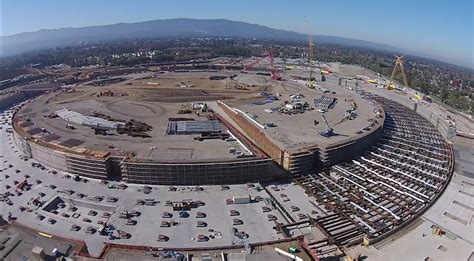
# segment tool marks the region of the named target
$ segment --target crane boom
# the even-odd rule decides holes
[[[325,114],[321,114],[321,116],[328,129],[331,129],[324,115]]]
[[[335,135],[334,131],[333,130],[329,125],[324,115],[325,114],[321,114],[321,116],[323,120],[326,125],[327,129],[324,130],[319,132],[320,135],[324,137],[328,138]]]
[[[404,69],[403,60],[404,55],[400,56],[394,56],[397,57],[391,76],[388,87],[389,90],[395,78],[397,71],[397,67],[400,70],[402,75],[405,87],[408,87],[408,83],[406,74]]]
[[[308,61],[309,77],[309,81],[313,81],[314,79],[313,72],[314,74],[313,69],[311,64],[314,58],[314,47],[315,47],[313,39],[311,35],[308,35]]]
[[[274,65],[274,61],[272,53],[269,51],[267,51],[265,57],[261,57],[256,60],[244,65],[244,70],[248,70],[254,67],[263,59],[268,58],[269,60],[272,72],[271,73],[271,78],[274,80],[281,80],[281,77],[278,70],[276,69]]]

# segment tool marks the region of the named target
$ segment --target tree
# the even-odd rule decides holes
[[[445,103],[449,95],[449,91],[448,88],[444,87],[443,87],[440,92],[440,97],[442,102]]]

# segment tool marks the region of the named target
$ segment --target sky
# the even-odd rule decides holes
[[[58,0],[0,0],[1,25],[0,35],[4,36],[24,32],[65,27],[77,27],[125,22],[137,22],[158,19],[181,18],[214,19],[220,18],[259,24],[274,28],[314,34],[346,37],[394,46],[413,54],[474,68],[474,0],[468,0],[344,0],[242,0],[236,1],[212,0]]]

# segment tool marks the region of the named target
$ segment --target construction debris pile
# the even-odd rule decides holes
[[[189,81],[182,81],[175,83],[175,86],[180,88],[184,88],[195,87],[195,86],[192,82],[188,80]]]
[[[101,118],[106,120],[108,121],[117,122],[121,122],[125,123],[125,121],[123,120],[116,119],[108,115],[106,115],[100,112],[96,111],[94,111],[92,116],[97,118]]]
[[[194,112],[195,113],[199,116],[201,112],[202,113],[207,112],[208,108],[207,104],[204,102],[192,102],[194,103],[190,103],[184,104],[183,103],[182,108],[177,111],[177,114],[190,114]]]
[[[244,90],[249,90],[250,85],[248,84],[242,83],[235,79],[238,76],[236,75],[231,75],[233,76],[229,76],[229,80],[226,83],[225,88],[227,89]]]
[[[129,121],[124,124],[126,125],[120,125],[117,129],[117,133],[122,134],[126,134],[133,137],[138,137],[147,138],[151,137],[150,135],[145,132],[147,132],[152,130],[152,126],[148,124],[134,119],[130,119]]]
[[[185,260],[185,255],[181,253],[174,251],[160,251],[158,252],[152,252],[151,256],[156,257],[162,259],[179,260],[177,261]]]
[[[300,94],[301,93],[298,93],[294,94],[290,94],[289,96],[292,102],[288,101],[284,101],[281,107],[277,108],[272,110],[277,112],[291,115],[292,114],[298,114],[314,110],[314,108],[310,107],[309,103],[305,101],[303,101],[304,95]]]
[[[357,118],[357,111],[356,113],[357,107],[357,103],[351,100],[350,101],[350,108],[346,110],[342,119],[337,123],[335,125],[341,124],[343,122],[347,120],[355,120],[353,119]],[[371,127],[373,127],[372,125]]]
[[[101,118],[113,122],[118,122],[121,124],[117,126],[116,130],[118,134],[127,134],[133,137],[141,137],[145,138],[152,137],[149,135],[145,132],[151,131],[152,127],[148,124],[134,119],[130,119],[129,121],[120,120],[96,111],[93,113],[94,117]],[[96,136],[98,134],[106,135],[105,129],[99,128],[94,128]]]

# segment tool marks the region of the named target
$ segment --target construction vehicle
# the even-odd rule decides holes
[[[309,81],[307,84],[307,87],[311,89],[315,89],[316,83],[316,81],[315,80],[311,80],[313,81]]]
[[[396,59],[395,63],[391,76],[389,83],[385,87],[389,90],[393,90],[394,86],[393,87],[393,82],[395,78],[397,71],[397,67],[400,70],[402,75],[405,87],[408,87],[408,83],[405,71],[404,69],[403,60],[404,55],[400,56],[394,56],[398,59]]]
[[[347,120],[354,120],[358,115],[356,111],[356,110],[358,106],[356,102],[352,101],[351,102],[351,107],[345,111],[343,118],[338,122],[334,125],[338,125],[342,123]]]
[[[319,132],[319,136],[320,135],[324,137],[328,138],[335,135],[332,128],[329,125],[324,115],[325,114],[321,114],[321,116],[327,128],[327,129],[324,130]]]
[[[230,78],[229,84],[226,84],[226,88],[234,89],[239,90],[248,90],[248,86],[245,84],[239,82],[235,79],[234,78]]]

